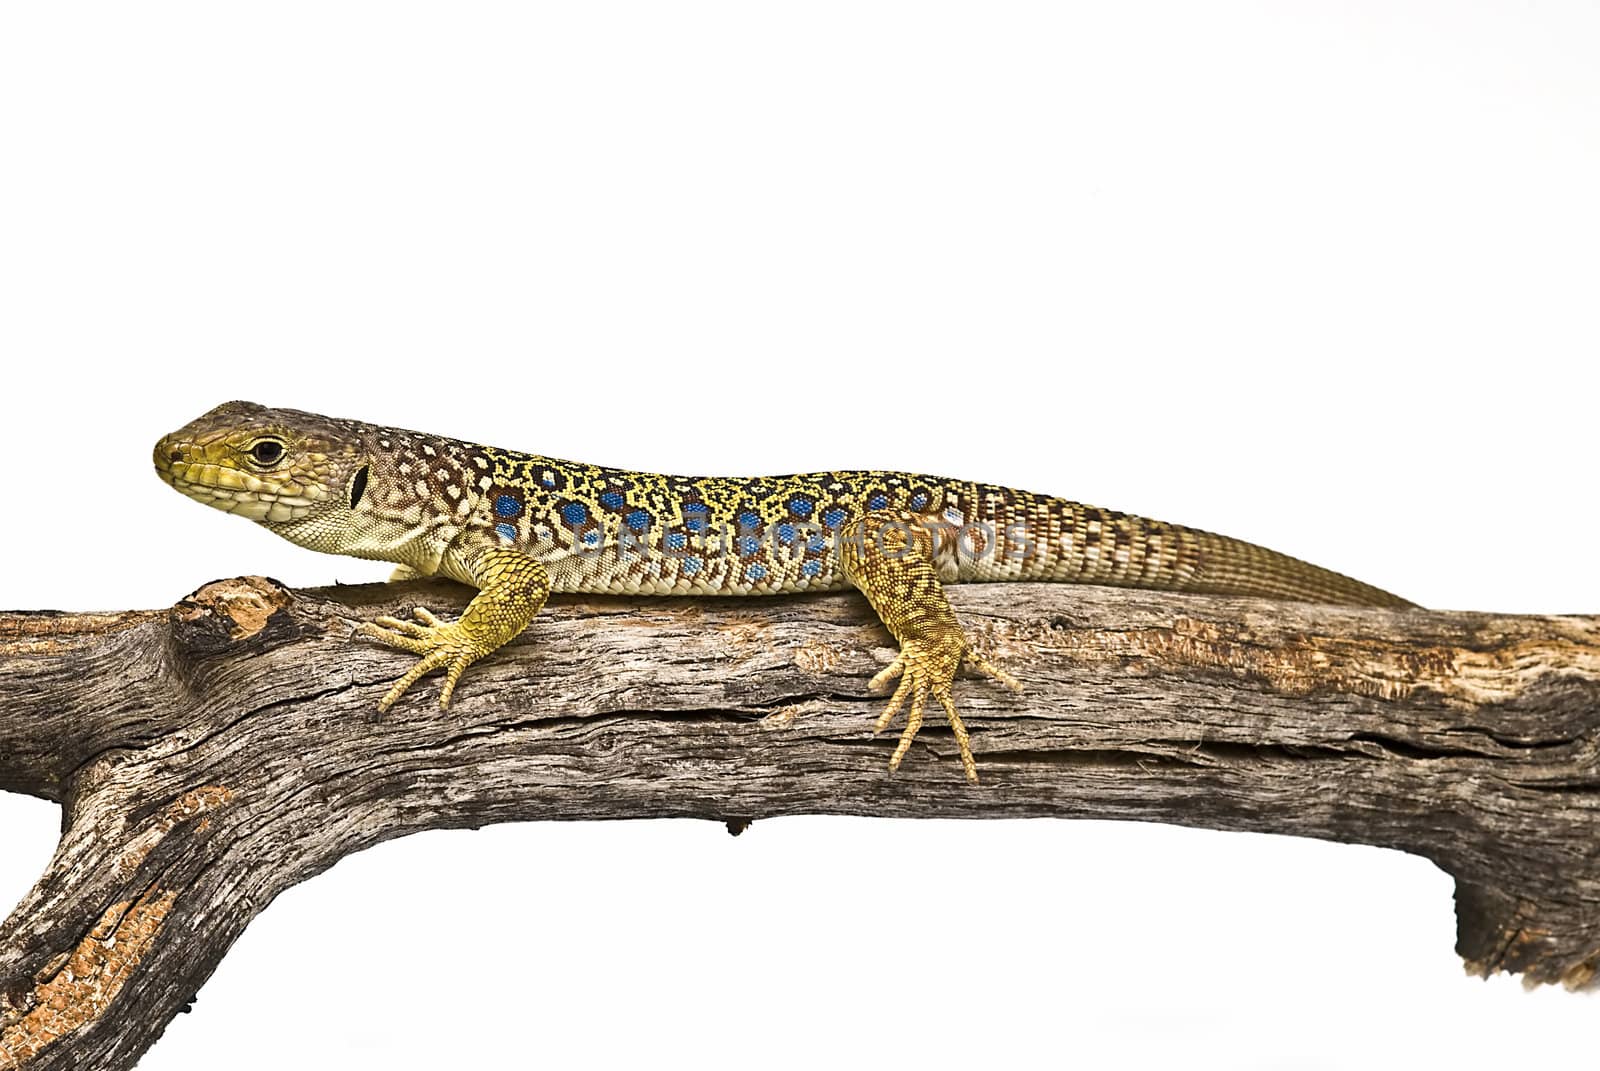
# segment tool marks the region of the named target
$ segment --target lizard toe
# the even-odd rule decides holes
[[[456,686],[465,670],[489,651],[456,622],[442,622],[427,613],[433,624],[419,624],[392,618],[378,618],[374,623],[365,623],[357,629],[360,634],[420,656],[419,660],[391,687],[378,704],[380,712],[387,711],[420,678],[440,668],[447,670],[440,696],[440,709],[447,709]]]
[[[900,682],[875,724],[874,733],[882,733],[909,702],[907,719],[889,763],[891,773],[898,770],[923,725],[927,702],[931,697],[943,709],[957,744],[964,773],[968,781],[976,783],[979,779],[968,731],[958,712],[953,698],[952,685],[957,667],[965,660],[1006,686],[1020,689],[1020,683],[968,647],[964,641],[927,643],[908,639],[894,662],[873,679],[873,686],[898,677]]]

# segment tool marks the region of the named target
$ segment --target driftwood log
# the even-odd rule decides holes
[[[980,646],[1027,682],[1021,698],[977,680],[959,685],[984,781],[966,785],[948,730],[931,719],[899,775],[884,770],[894,737],[869,731],[882,702],[865,684],[890,654],[888,636],[854,595],[744,601],[557,599],[523,638],[472,669],[448,714],[424,685],[376,726],[375,701],[409,663],[409,656],[352,638],[355,622],[420,604],[459,610],[468,592],[441,582],[292,591],[259,577],[210,583],[168,611],[95,614],[0,613],[0,788],[60,802],[64,833],[47,871],[0,929],[0,1069],[130,1068],[190,999],[253,917],[280,893],[353,852],[412,831],[518,820],[690,816],[741,824],[779,814],[1117,818],[1291,834],[1396,848],[1428,857],[1457,880],[1458,950],[1472,972],[1520,971],[1529,981],[1589,985],[1600,959],[1600,618],[1379,611],[1060,586],[955,587],[950,597]]]

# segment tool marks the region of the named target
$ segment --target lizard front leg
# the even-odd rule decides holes
[[[881,733],[909,699],[908,721],[889,763],[890,771],[897,770],[922,725],[925,705],[930,696],[942,706],[954,733],[967,780],[977,782],[978,776],[967,730],[957,712],[950,689],[955,675],[963,662],[1012,689],[1021,691],[1020,683],[979,654],[967,640],[947,600],[933,562],[934,534],[912,514],[887,511],[867,514],[840,533],[841,559],[845,576],[860,589],[901,647],[894,662],[874,677],[869,687],[878,688],[898,679],[900,683],[874,727]]]
[[[443,622],[422,606],[414,609],[415,622],[385,616],[359,626],[362,634],[421,656],[419,661],[379,701],[379,711],[387,711],[421,676],[443,667],[447,673],[440,694],[440,709],[446,709],[461,675],[470,664],[495,651],[523,631],[545,602],[551,589],[548,574],[543,563],[515,551],[496,548],[483,552],[469,564],[475,583],[480,589],[457,622]]]

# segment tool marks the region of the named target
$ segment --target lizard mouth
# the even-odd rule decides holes
[[[281,481],[256,475],[232,466],[204,459],[205,448],[168,437],[157,442],[153,452],[153,461],[158,475],[164,482],[188,497],[214,508],[266,524],[281,523],[303,519],[310,514],[315,504],[314,499],[293,492]]]

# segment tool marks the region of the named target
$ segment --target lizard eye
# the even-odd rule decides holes
[[[270,467],[280,461],[284,455],[285,449],[283,442],[273,439],[260,439],[252,446],[250,452],[251,459],[257,464],[264,467]]]

